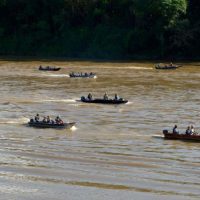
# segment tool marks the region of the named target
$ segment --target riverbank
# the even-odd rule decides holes
[[[144,58],[126,59],[103,59],[85,58],[77,58],[61,57],[57,57],[49,56],[51,57],[29,56],[16,56],[10,55],[12,56],[0,56],[0,61],[38,61],[45,62],[52,61],[71,62],[96,62],[103,63],[107,62],[114,63],[131,63],[135,62],[140,63],[148,63],[150,62],[155,64],[156,63],[167,63],[171,62],[178,63],[187,63],[200,62],[200,58],[192,59],[181,58],[177,59],[166,59],[168,58],[162,59]]]

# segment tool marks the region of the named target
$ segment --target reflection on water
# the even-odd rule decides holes
[[[199,120],[199,84],[200,72],[199,63],[185,63],[183,68],[171,71],[156,71],[153,67],[153,63],[106,63],[84,62],[44,62],[43,65],[52,65],[62,67],[59,72],[41,72],[37,70],[41,62],[37,61],[27,62],[0,61],[0,81],[1,85],[0,110],[0,191],[2,199],[54,199],[65,200],[67,195],[70,199],[109,199],[113,200],[125,198],[130,199],[199,199],[200,174],[199,176],[200,162],[199,156],[200,148],[199,143],[163,140],[161,133],[162,129],[169,128],[178,123],[180,131],[184,131],[188,125],[193,124],[200,133]],[[66,121],[76,121],[77,125],[72,130],[36,129],[23,125],[37,113],[54,117],[59,114]],[[90,91],[94,97],[101,97],[106,91],[112,98],[116,92],[120,96],[130,101],[124,105],[107,105],[85,104],[79,101],[80,97],[88,94]],[[92,72],[97,73],[98,79],[70,79],[68,75],[71,71],[78,72]]]

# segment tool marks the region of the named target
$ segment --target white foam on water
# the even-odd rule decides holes
[[[70,106],[79,107],[81,105],[77,104],[70,104]]]
[[[131,66],[133,67],[129,66],[131,67],[125,67],[126,69],[135,69],[142,70],[140,69],[145,70],[152,70],[154,68],[148,67],[143,67]],[[123,67],[123,68],[124,68],[124,67]]]
[[[45,74],[40,76],[45,77],[53,77],[58,78],[69,77],[69,75],[67,74]]]
[[[36,189],[22,188],[23,187],[14,186],[8,185],[10,186],[2,185],[1,184],[0,193],[2,192],[4,195],[5,193],[12,194],[27,193],[29,194],[38,192],[40,190]],[[17,177],[22,179],[24,178],[23,175],[15,175],[12,173],[10,173],[6,172],[6,173],[8,176],[16,178]]]
[[[144,70],[152,70],[155,68],[149,67],[145,67],[133,66],[129,66],[123,67],[125,66],[120,67],[114,66],[103,66],[100,68],[108,69],[112,68],[110,69],[114,68],[112,69],[129,69]]]
[[[152,137],[150,135],[138,134],[134,134],[135,137],[143,137],[141,138],[148,137],[146,138]]]
[[[73,103],[77,101],[74,99],[45,99],[47,100],[42,100],[38,102],[62,102]]]
[[[36,100],[29,99],[31,100],[22,100],[17,102],[20,103],[26,103],[24,104],[29,103],[35,103],[50,102],[59,102],[72,103],[76,102],[76,99],[43,99],[39,100],[41,99],[38,100],[34,99]]]
[[[76,126],[72,126],[71,129],[73,131],[77,130],[78,128]]]
[[[26,123],[30,120],[28,119],[30,118],[24,117],[15,119],[9,118],[4,118],[0,119],[0,124],[21,124]]]
[[[151,137],[156,138],[161,138],[161,139],[165,137],[162,135],[154,135]]]

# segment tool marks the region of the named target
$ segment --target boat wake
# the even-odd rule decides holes
[[[165,137],[162,135],[153,135],[152,137],[154,138],[163,139]]]
[[[43,100],[37,102],[59,102],[72,103],[76,102],[76,99],[46,99],[48,100]]]
[[[135,66],[131,66],[129,67],[122,67],[124,68],[129,69],[133,69],[142,70],[140,69],[145,70],[152,70],[154,68],[150,67],[139,67]]]
[[[121,67],[113,66],[115,67],[111,66],[110,67],[108,66],[102,66],[102,68],[107,69],[113,69],[111,68],[118,69],[129,69],[144,70],[151,70],[155,69],[151,67],[146,67],[132,66],[125,66]]]
[[[43,99],[39,100],[33,100],[29,99],[31,100],[26,100],[18,101],[18,103],[30,104],[33,103],[38,103],[53,102],[60,102],[69,103],[73,103],[77,101],[74,99],[45,99],[41,100]]]
[[[71,127],[72,132],[73,131],[76,131],[78,128],[75,126]]]
[[[129,102],[131,101],[128,102],[124,105],[129,105],[133,104],[133,102]]]
[[[29,120],[29,118],[25,117],[21,117],[23,118],[15,118],[17,119],[9,118],[1,118],[0,120],[0,124],[24,124],[28,122]]]
[[[40,76],[45,77],[51,77],[58,78],[69,77],[69,75],[67,74],[45,74]]]

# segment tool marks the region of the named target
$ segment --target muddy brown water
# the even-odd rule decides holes
[[[37,199],[44,200],[49,199],[63,200],[68,199],[72,200],[85,199],[93,200],[102,199],[116,200],[123,199],[146,199],[153,200],[157,199],[178,200],[186,199],[191,200],[200,198],[200,143],[196,143],[177,141],[170,141],[162,139],[162,129],[170,128],[177,123],[180,131],[184,131],[187,126],[192,124],[200,133],[200,114],[199,110],[200,102],[200,63],[182,63],[184,67],[174,70],[159,71],[154,69],[154,63],[147,62],[133,63],[86,62],[28,61],[21,62],[7,61],[0,61],[0,188],[0,199],[13,199],[22,200]],[[64,121],[74,121],[78,123],[70,130],[36,129],[25,126],[30,117],[34,116],[37,112],[42,116],[49,115],[53,117],[60,115]],[[95,97],[102,97],[106,91],[111,98],[116,93],[121,97],[130,100],[126,105],[116,105],[85,104],[78,101],[81,96],[85,96],[90,92]],[[97,72],[97,79],[72,79],[67,75],[71,72]],[[57,72],[42,72],[37,70],[40,64],[57,66],[63,68]]]

